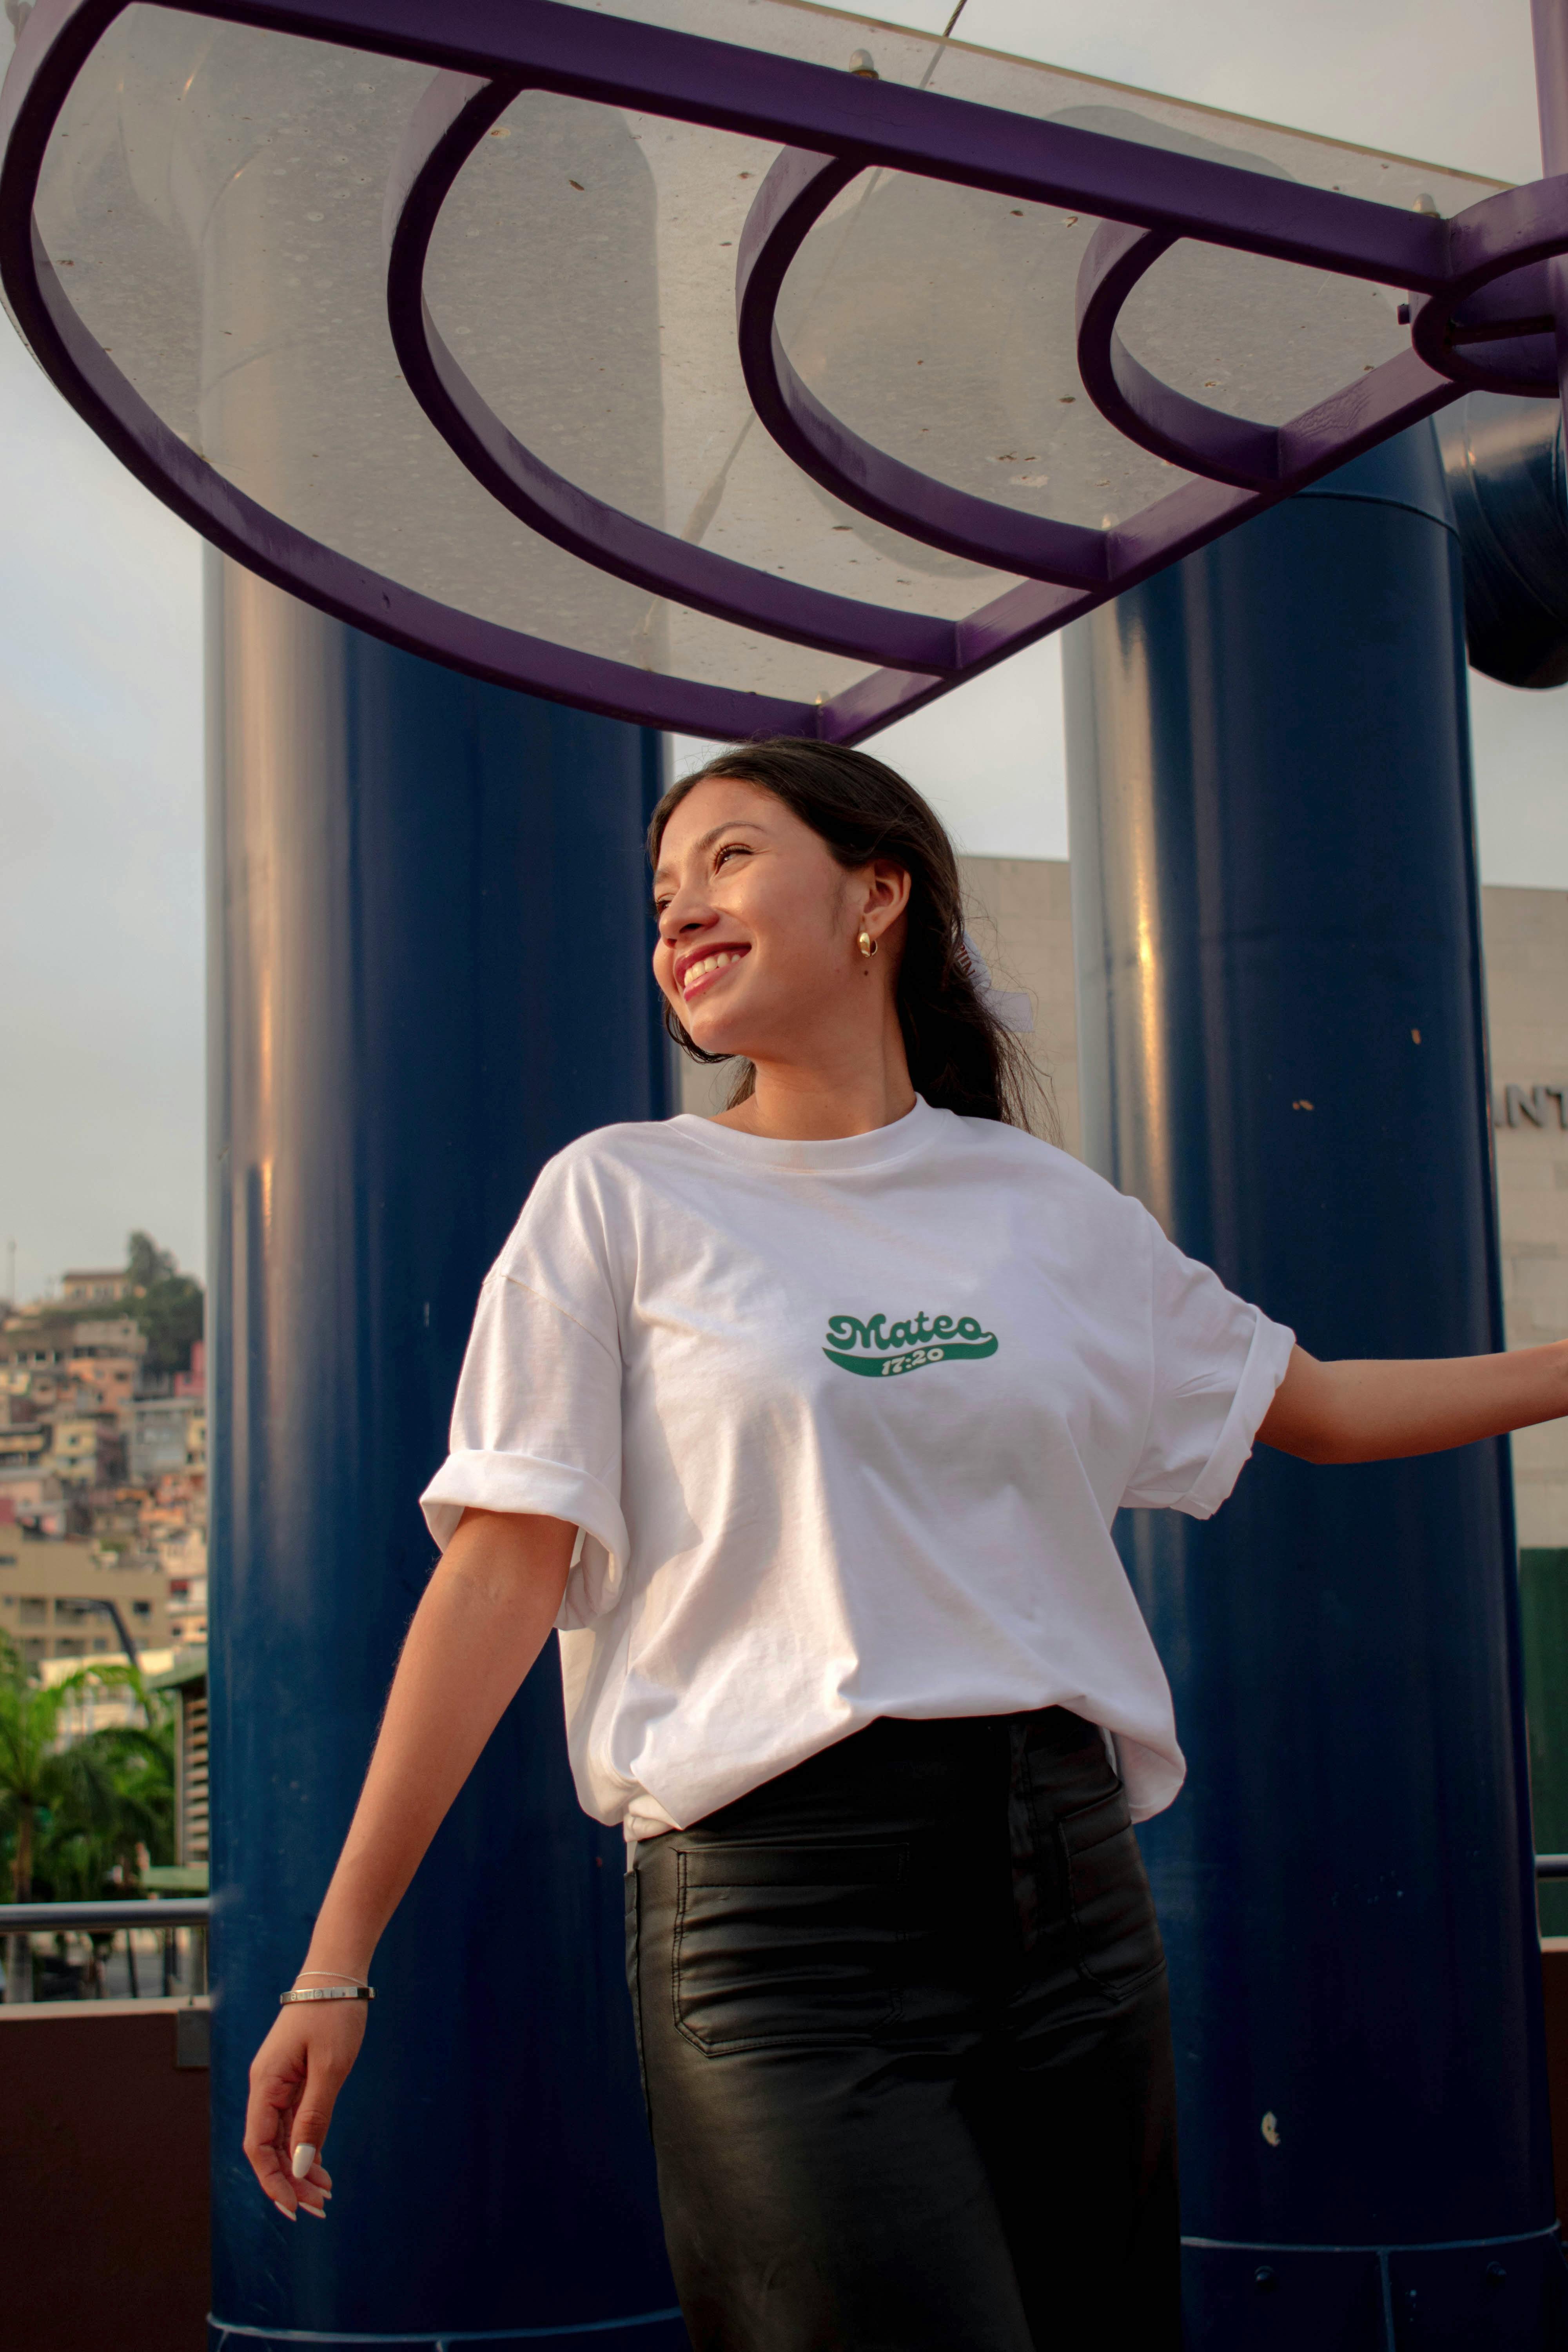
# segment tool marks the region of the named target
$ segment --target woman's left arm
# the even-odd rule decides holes
[[[1404,1457],[1440,1451],[1568,1415],[1568,1341],[1499,1354],[1455,1359],[1319,1361],[1298,1346],[1258,1435],[1260,1442],[1316,1464],[1348,1464]]]

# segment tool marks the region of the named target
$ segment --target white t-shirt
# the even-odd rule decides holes
[[[1112,1733],[1135,1819],[1168,1805],[1184,1776],[1167,1684],[1109,1532],[1119,1506],[1166,1506],[1207,1517],[1230,1492],[1289,1361],[1293,1337],[1175,1250],[1148,1213],[1070,1157],[1016,1129],[917,1104],[908,1116],[864,1136],[803,1143],[752,1138],[689,1115],[584,1135],[545,1166],[483,1290],[455,1405],[449,1457],[422,1497],[431,1532],[444,1547],[466,1506],[554,1516],[583,1529],[559,1623],[571,1759],[584,1809],[640,1836],[688,1825],[879,1717],[955,1717],[1065,1705]]]

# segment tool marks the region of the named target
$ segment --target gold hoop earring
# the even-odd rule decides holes
[[[868,960],[876,955],[878,951],[878,942],[872,939],[863,925],[858,936],[858,943],[861,955]]]

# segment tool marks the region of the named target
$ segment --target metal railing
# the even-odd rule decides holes
[[[170,1896],[145,1899],[78,1903],[54,1902],[0,1904],[0,1934],[140,1927],[208,1927],[213,1902],[210,1896]],[[1568,1878],[1568,1853],[1537,1854],[1534,1859],[1537,1879]]]
[[[178,1929],[199,1929],[206,1931],[213,1908],[210,1896],[164,1896],[149,1899],[93,1902],[47,1902],[0,1904],[0,1952],[8,1939],[36,1936],[80,1936],[116,1931],[139,1931],[157,1935]],[[1568,1880],[1568,1853],[1539,1853],[1534,1858],[1537,1881]],[[205,1949],[195,1960],[205,1983]]]
[[[0,1904],[0,1937],[13,1933],[102,1930],[134,1927],[154,1930],[182,1927],[208,1927],[213,1905],[211,1896],[162,1896],[150,1899],[77,1903],[57,1902]],[[1568,1879],[1568,1853],[1537,1854],[1534,1859],[1538,1880]]]
[[[207,1982],[206,1932],[212,1910],[209,1897],[170,1895],[132,1901],[0,1903],[0,1958],[5,1968],[6,2004],[129,1998],[134,2000],[205,1993]],[[34,1938],[48,1939],[41,1953]],[[68,1957],[73,1942],[80,1958]]]
[[[136,1927],[156,1930],[179,1927],[206,1927],[210,1921],[211,1902],[208,1896],[169,1896],[146,1899],[92,1902],[50,1902],[0,1904],[0,1936],[26,1932],[88,1931]]]

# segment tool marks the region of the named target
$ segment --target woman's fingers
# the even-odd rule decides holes
[[[307,2069],[303,2050],[277,2046],[281,2039],[275,2028],[252,2063],[243,2148],[263,2190],[280,2210],[291,2215],[298,2201],[286,2160],[289,2143],[288,2128]]]
[[[324,2219],[324,2206],[331,2194],[328,2177],[316,2160],[315,2143],[297,2136],[301,2126],[297,2117],[294,2127],[296,2133],[289,2168],[300,2210]]]
[[[297,2170],[299,2152],[296,2148],[295,2157],[297,2191],[302,2210],[323,2214],[331,2196],[331,2176],[320,2163],[311,2163],[302,2175]]]
[[[312,2019],[306,2024],[286,2012],[263,2044],[252,2066],[243,2149],[265,2194],[292,2220],[301,2210],[323,2220],[332,2178],[318,2159],[339,2091],[352,2066],[364,2032],[362,2010],[350,2018]]]
[[[307,2077],[293,2116],[289,2143],[290,2179],[304,2203],[321,2209],[323,2191],[313,2177],[319,2170],[317,2153],[325,2139],[339,2091],[352,2065],[358,2048],[343,2049],[339,2034],[313,2044],[310,2052]]]

